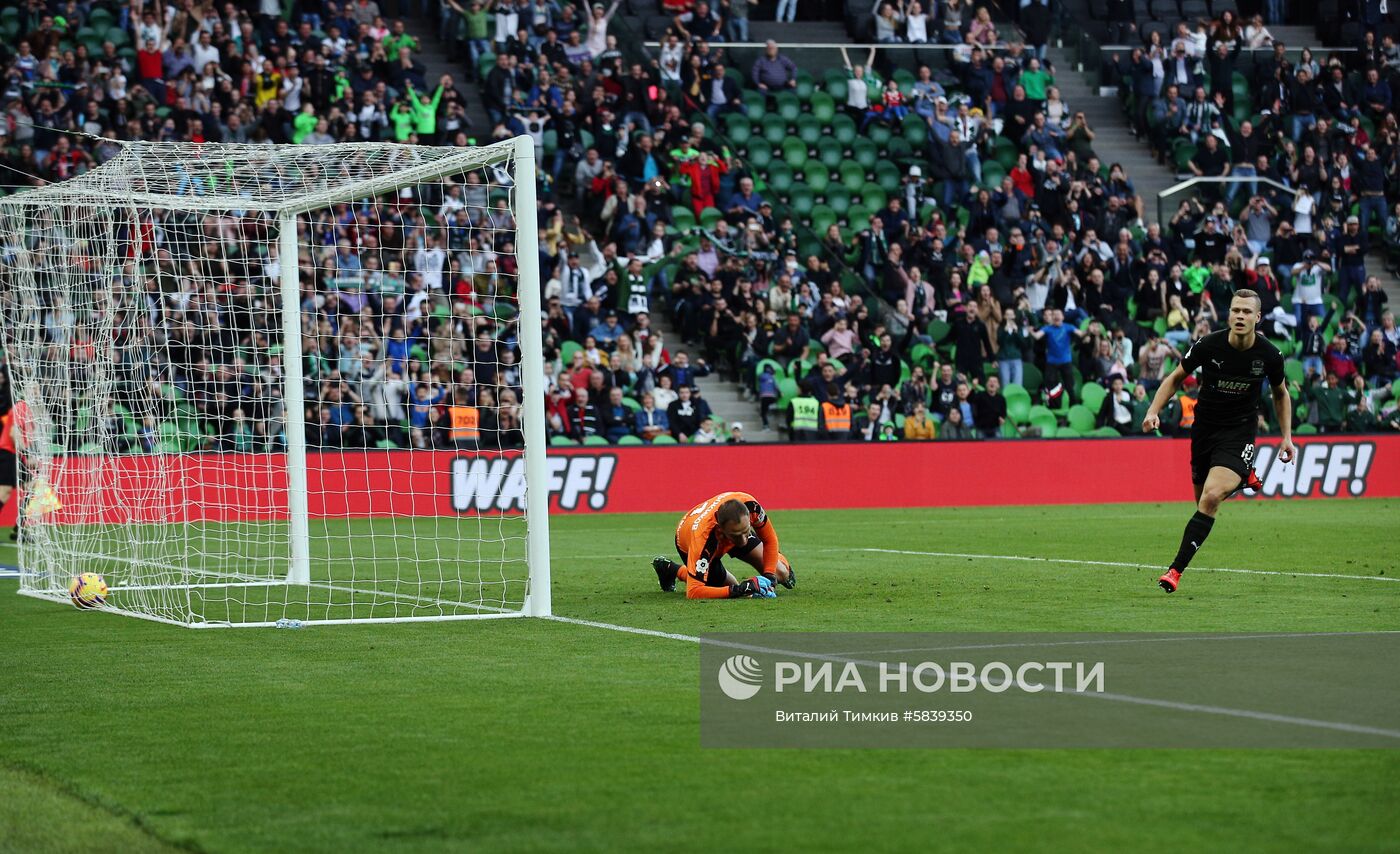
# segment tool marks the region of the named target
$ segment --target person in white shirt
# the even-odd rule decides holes
[[[865,65],[851,65],[845,49],[841,48],[842,55],[852,76],[847,82],[847,95],[846,110],[855,118],[862,121],[869,108],[869,87],[865,77]],[[870,51],[873,58],[874,49]]]
[[[584,303],[593,296],[590,274],[582,266],[577,255],[570,254],[564,262],[557,276],[561,285],[560,303],[563,307],[571,310]]]
[[[1313,232],[1312,217],[1316,204],[1312,195],[1304,188],[1300,188],[1295,196],[1293,207],[1295,217],[1294,222],[1294,231],[1301,235],[1309,235]]]
[[[918,0],[910,3],[906,13],[905,20],[906,31],[905,40],[910,43],[925,43],[929,42],[927,27],[929,16],[923,9]]]
[[[209,62],[220,63],[220,52],[211,42],[210,32],[204,31],[199,34],[197,41],[190,51],[196,69],[203,69]]]
[[[1303,252],[1303,259],[1292,267],[1294,287],[1293,300],[1298,329],[1306,328],[1307,317],[1314,316],[1323,317],[1326,312],[1323,293],[1325,274],[1331,271],[1331,266],[1325,262],[1318,261],[1314,250],[1308,249]]]
[[[441,237],[435,235],[428,238],[427,245],[415,252],[414,261],[415,271],[420,274],[425,287],[433,291],[442,291],[444,280],[443,274],[447,259],[447,254],[442,245]]]

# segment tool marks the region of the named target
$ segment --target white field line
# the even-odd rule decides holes
[[[1373,735],[1400,740],[1400,731],[1341,722],[1312,719],[1273,713],[1111,693],[1064,691],[1058,693],[1104,700],[1171,709],[1179,711],[1249,719],[1357,734]],[[556,622],[693,643],[714,645],[727,648],[793,657],[847,663],[866,668],[878,668],[881,662],[852,658],[843,655],[789,650],[710,639],[701,637],[555,615],[545,618]],[[1295,635],[1282,634],[1268,637],[1308,637],[1321,633],[1302,633]],[[1346,634],[1374,634],[1366,631]]]
[[[919,556],[1030,562],[1142,569],[1162,569],[1161,565],[1151,564],[1028,556],[905,550],[866,547],[845,549],[851,551]],[[1211,572],[1262,575],[1384,582],[1400,582],[1400,576],[1371,576],[1325,573],[1316,573],[1191,566],[1186,572]]]
[[[1400,630],[1377,630],[1373,631],[1285,633],[1262,634],[1181,636],[1163,637],[1158,634],[1147,634],[1137,637],[1107,640],[1060,641],[1033,641],[1021,643],[977,644],[887,649],[873,650],[883,654],[895,654],[974,650],[1109,645],[1151,643],[1169,641],[1174,644],[1184,642],[1259,640],[1324,637],[1389,635],[1400,634]],[[832,653],[834,655],[855,655],[872,651],[854,650]]]

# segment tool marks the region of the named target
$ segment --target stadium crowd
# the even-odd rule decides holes
[[[903,68],[897,52],[822,70],[820,83],[772,43],[749,63],[731,63],[723,39],[747,34],[743,3],[667,2],[672,24],[654,58],[609,30],[619,6],[448,1],[438,9],[439,35],[467,61],[492,127],[469,129],[465,96],[449,75],[430,86],[404,22],[385,18],[375,0],[251,3],[107,6],[31,1],[4,14],[6,85],[0,184],[19,187],[81,175],[118,151],[100,138],[295,143],[381,140],[456,146],[528,133],[541,162],[541,255],[551,441],[598,443],[743,441],[700,397],[693,378],[712,372],[734,378],[798,439],[912,440],[1134,433],[1150,394],[1192,338],[1217,327],[1231,291],[1245,285],[1265,295],[1265,331],[1286,349],[1304,431],[1400,429],[1391,391],[1400,331],[1364,261],[1372,242],[1400,245],[1395,113],[1377,107],[1397,74],[1389,35],[1339,69],[1349,94],[1340,102],[1282,53],[1256,93],[1235,90],[1236,52],[1249,36],[1228,18],[1180,34],[1186,64],[1169,38],[1119,60],[1129,118],[1157,150],[1198,174],[1254,174],[1290,188],[1229,186],[1185,203],[1168,224],[1144,224],[1144,204],[1121,165],[1100,163],[1086,118],[1061,99],[1045,56],[1050,9],[1036,0],[1020,8],[1020,28],[962,4],[879,3],[873,24],[879,40],[957,44],[945,63]],[[513,447],[521,444],[513,224],[498,175],[468,174],[460,184],[328,211],[302,225],[308,441],[315,447]],[[97,423],[129,450],[276,448],[281,441],[280,363],[266,225],[205,220],[194,223],[187,257],[148,256],[129,273],[132,373],[112,411],[73,412],[71,449]],[[74,347],[88,328],[69,305],[47,306],[49,344]],[[1169,81],[1184,73],[1215,109],[1176,103]],[[1189,388],[1164,419],[1168,433],[1189,428],[1194,397]],[[192,223],[152,222],[152,237],[189,232]],[[680,340],[663,340],[651,320],[662,311]]]

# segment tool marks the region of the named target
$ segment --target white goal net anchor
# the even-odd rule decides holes
[[[134,142],[105,164],[73,180],[0,198],[0,337],[19,409],[27,499],[21,513],[21,594],[67,601],[69,580],[84,571],[104,574],[111,590],[103,610],[192,627],[461,619],[550,614],[547,481],[534,149],[528,136],[470,149],[378,144],[277,146]],[[454,509],[446,470],[455,456],[524,459],[526,490],[522,513]]]

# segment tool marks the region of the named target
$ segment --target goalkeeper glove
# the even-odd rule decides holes
[[[773,582],[764,576],[760,575],[746,579],[733,587],[730,593],[730,598],[776,598],[777,594],[774,589]]]

